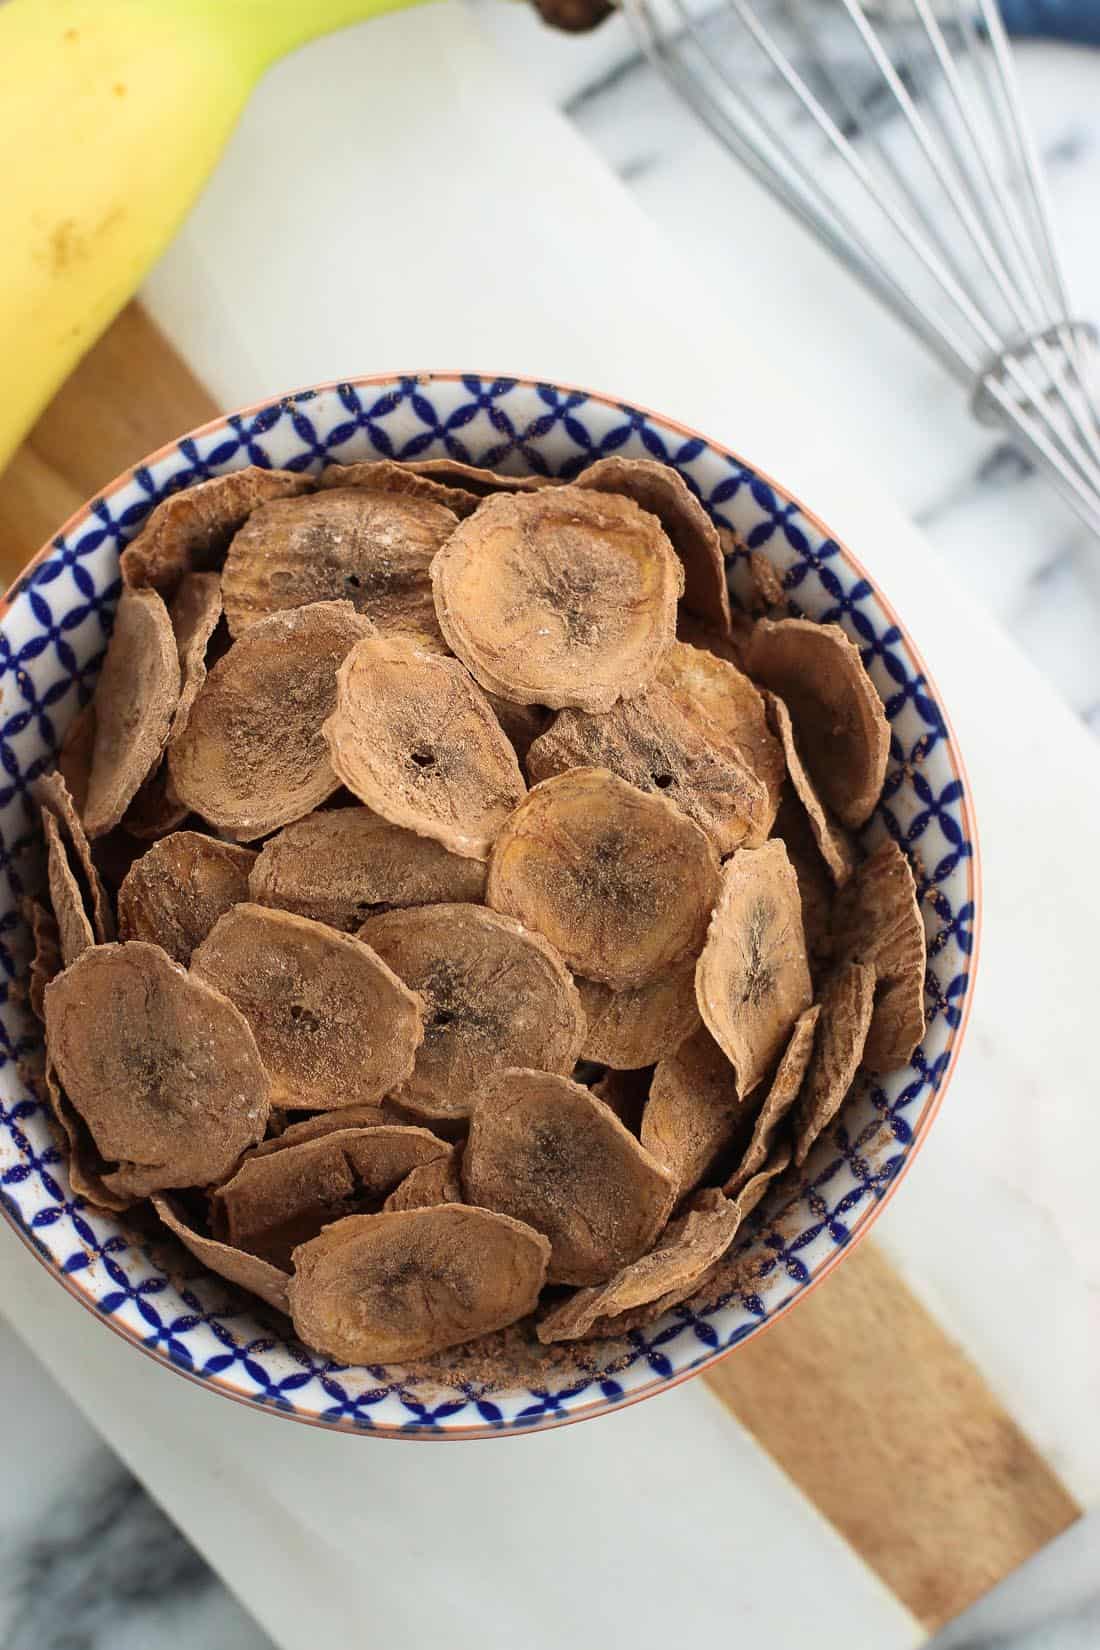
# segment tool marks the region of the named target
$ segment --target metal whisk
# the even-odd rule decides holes
[[[1086,523],[1100,534],[1100,413],[1097,402],[1095,328],[1072,314],[1040,161],[1022,107],[1012,54],[995,0],[879,0],[719,0],[700,12],[694,0],[620,0],[647,54],[675,90],[769,191],[905,324],[966,388],[977,419],[1003,428],[1047,474]]]

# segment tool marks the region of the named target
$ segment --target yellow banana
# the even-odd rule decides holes
[[[0,6],[0,153],[7,159],[0,209],[0,470],[59,384],[135,289],[173,234],[212,168],[255,82],[273,61],[302,42],[366,16],[397,9],[413,0],[9,0]]]

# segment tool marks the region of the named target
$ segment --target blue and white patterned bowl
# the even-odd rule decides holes
[[[349,1430],[418,1437],[475,1437],[546,1427],[596,1415],[671,1387],[758,1332],[807,1293],[868,1227],[926,1135],[960,1047],[972,991],[978,900],[976,843],[961,759],[919,654],[860,566],[795,499],[724,448],[650,412],[574,388],[475,374],[431,374],[324,385],[214,422],[134,467],[78,512],[11,588],[0,625],[0,1202],[13,1227],[67,1290],[137,1348],[211,1389],[299,1420]],[[886,705],[893,736],[884,796],[865,834],[869,844],[889,831],[912,858],[928,931],[927,1035],[906,1070],[855,1091],[797,1182],[779,1183],[740,1243],[752,1282],[705,1310],[676,1308],[653,1327],[540,1377],[540,1383],[501,1391],[471,1380],[443,1387],[378,1367],[342,1367],[274,1331],[249,1300],[189,1262],[169,1272],[113,1218],[75,1198],[45,1113],[20,1077],[19,1063],[38,1043],[37,1025],[9,990],[26,966],[29,940],[17,909],[33,822],[27,786],[51,762],[63,731],[93,690],[119,589],[118,555],[155,503],[180,487],[248,463],[318,471],[325,462],[443,455],[503,469],[570,476],[607,452],[669,461],[745,546],[764,549],[782,576],[791,613],[840,623],[858,646]],[[743,550],[732,557],[728,575],[735,595],[745,577]]]

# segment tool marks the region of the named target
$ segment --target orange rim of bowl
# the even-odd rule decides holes
[[[928,685],[942,717],[954,765],[963,784],[962,809],[971,850],[967,864],[968,900],[973,906],[973,942],[962,1014],[954,1033],[948,1065],[912,1128],[912,1141],[896,1174],[851,1230],[847,1241],[827,1257],[808,1281],[745,1336],[671,1376],[661,1376],[621,1398],[600,1397],[570,1413],[551,1413],[535,1424],[512,1421],[474,1426],[366,1426],[348,1418],[327,1419],[280,1406],[223,1379],[189,1370],[143,1340],[135,1330],[100,1310],[95,1300],[58,1269],[2,1201],[0,1211],[21,1241],[57,1282],[97,1320],[158,1365],[209,1391],[259,1412],[329,1431],[337,1430],[357,1436],[422,1442],[459,1441],[535,1434],[623,1410],[696,1377],[773,1327],[808,1297],[867,1234],[907,1174],[938,1113],[956,1067],[970,1019],[982,937],[981,856],[968,771],[936,683],[897,612],[861,562],[812,510],[768,473],[701,432],[640,403],[629,402],[579,386],[552,381],[554,388],[568,395],[579,394],[610,408],[628,407],[689,441],[697,440],[734,461],[794,506],[822,537],[838,545],[850,568],[867,582]],[[109,499],[132,480],[135,470],[155,466],[187,439],[198,439],[224,428],[231,418],[247,419],[274,405],[291,406],[299,396],[313,397],[346,386],[356,389],[411,379],[421,382],[458,382],[471,375],[468,371],[385,372],[306,385],[276,398],[266,398],[217,417],[172,439],[113,478],[94,498]],[[91,513],[90,499],[67,519],[18,574],[0,601],[0,621],[22,592],[26,578],[54,552],[59,539],[69,536]],[[483,380],[501,379],[531,389],[551,380],[495,371],[476,375]]]

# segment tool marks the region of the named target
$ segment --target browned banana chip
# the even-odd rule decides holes
[[[219,577],[213,573],[191,573],[184,576],[168,609],[176,642],[181,675],[180,696],[173,715],[165,755],[160,764],[144,782],[125,813],[123,824],[130,833],[141,838],[159,837],[179,825],[190,811],[177,797],[172,786],[167,754],[182,738],[195,700],[205,681],[207,649],[223,610]]]
[[[360,1129],[335,1130],[308,1140],[299,1140],[272,1153],[247,1155],[232,1178],[213,1193],[212,1222],[215,1233],[235,1248],[254,1253],[282,1269],[289,1270],[293,1249],[317,1235],[327,1223],[349,1214],[372,1212],[415,1168],[447,1154],[449,1148],[424,1129],[383,1125]]]
[[[549,1238],[552,1248],[548,1281],[587,1285],[601,1282],[650,1248],[670,1214],[675,1195],[671,1177],[597,1097],[570,1079],[528,1069],[494,1073],[478,1091],[462,1167],[463,1183],[469,1200],[530,1224]]]
[[[306,1344],[341,1361],[380,1364],[423,1357],[510,1325],[533,1310],[545,1279],[550,1246],[544,1237],[522,1223],[481,1208],[452,1203],[436,1207],[346,1217],[296,1251],[289,1295],[295,1330]]]
[[[770,691],[766,696],[770,724],[781,741],[790,778],[796,794],[805,811],[819,852],[837,886],[843,886],[851,874],[855,863],[854,849],[848,833],[831,816],[819,797],[800,755],[790,714],[784,701]]]
[[[320,474],[319,485],[322,490],[334,488],[363,488],[371,491],[408,496],[443,505],[460,518],[470,515],[480,505],[482,495],[459,487],[454,487],[413,470],[399,461],[384,460],[330,465]]]
[[[83,824],[90,838],[101,836],[119,822],[139,788],[156,765],[165,746],[180,693],[180,667],[171,622],[163,600],[154,590],[124,588],[116,611],[114,627],[96,687],[94,698],[96,729]]]
[[[804,929],[811,970],[814,980],[833,958],[832,914],[836,890],[819,851],[804,808],[790,789],[785,795],[775,822],[774,835],[783,841],[798,882]]]
[[[95,945],[96,940],[80,886],[72,869],[56,817],[47,807],[42,810],[42,823],[47,846],[47,879],[51,905],[56,922],[63,966],[68,967],[86,950]]]
[[[372,620],[380,634],[405,634],[429,647],[441,647],[429,569],[433,556],[457,525],[455,513],[439,504],[406,495],[350,487],[275,502],[259,507],[234,537],[221,579],[228,628],[236,637],[258,618],[318,601],[346,599]]]
[[[641,790],[662,794],[704,830],[720,856],[727,855],[749,838],[759,834],[769,807],[763,784],[732,751],[716,748],[705,736],[699,721],[688,716],[670,693],[659,684],[633,699],[621,701],[602,715],[571,709],[561,710],[548,730],[532,744],[526,762],[531,781],[540,781],[579,767],[604,767]]]
[[[392,1098],[404,1107],[427,1118],[468,1116],[480,1085],[495,1071],[522,1066],[560,1073],[571,1073],[585,1037],[585,1020],[576,986],[558,956],[544,939],[512,919],[476,905],[441,904],[379,914],[367,920],[358,934],[423,1001],[424,1035],[411,1076],[392,1089]]]
[[[797,1099],[813,1051],[815,1031],[820,1013],[820,1006],[815,1004],[799,1017],[770,1085],[766,1099],[754,1122],[752,1136],[738,1168],[725,1184],[724,1191],[728,1197],[736,1199],[764,1166],[777,1131]]]
[[[459,1170],[460,1148],[452,1146],[442,1155],[414,1168],[386,1199],[383,1207],[384,1211],[397,1211],[431,1207],[446,1203],[462,1203],[463,1193]]]
[[[283,1122],[280,1133],[270,1135],[247,1154],[249,1160],[340,1130],[376,1127],[393,1122],[393,1118],[380,1107],[369,1105],[354,1105],[305,1117],[294,1123]],[[273,1117],[285,1118],[289,1113],[272,1113]]]
[[[704,1026],[700,1028],[657,1064],[641,1124],[640,1140],[658,1161],[664,1163],[675,1178],[678,1199],[691,1192],[715,1166],[717,1160],[746,1138],[753,1122],[754,1102],[739,1097],[735,1070]]]
[[[339,670],[336,707],[323,728],[333,767],[344,784],[369,807],[393,823],[435,840],[462,856],[485,861],[498,830],[527,789],[514,751],[479,688],[457,661],[428,652],[404,638],[373,637],[355,646]]]
[[[875,1007],[863,1055],[863,1065],[873,1073],[885,1073],[907,1064],[925,1032],[924,987],[926,960],[926,938],[911,867],[897,844],[888,838],[862,863],[836,903],[834,926],[837,959],[872,965],[876,973]]]
[[[558,485],[557,478],[538,474],[508,475],[448,458],[434,458],[406,461],[402,467],[413,474],[429,478],[443,485],[459,488],[483,498],[499,492],[518,493],[535,492]]]
[[[63,967],[58,926],[52,913],[37,899],[25,897],[21,903],[22,914],[31,932],[32,948],[28,970],[27,999],[33,1012],[40,1021],[44,1016],[43,1002],[45,987]]]
[[[657,678],[687,716],[696,722],[710,745],[733,753],[764,787],[765,799],[747,840],[747,846],[758,846],[770,834],[779,806],[786,773],[782,747],[768,726],[765,703],[758,689],[736,665],[705,650],[680,641],[669,649]]]
[[[392,823],[364,807],[324,809],[288,826],[263,845],[249,878],[249,894],[243,896],[259,904],[286,909],[350,933],[375,911],[447,902],[478,903],[484,898],[487,871],[484,863],[450,853],[442,844]]]
[[[815,1035],[813,1051],[793,1120],[795,1162],[800,1166],[804,1163],[815,1140],[834,1118],[850,1088],[861,1060],[873,1010],[875,983],[874,968],[856,962],[840,966],[826,983],[821,996],[820,1015]]]
[[[74,810],[78,817],[82,815],[85,808],[94,749],[96,722],[94,701],[89,701],[75,715],[64,734],[57,755],[57,769],[71,797]]]
[[[238,840],[253,840],[315,809],[339,787],[321,728],[336,700],[336,670],[355,643],[374,632],[370,622],[347,602],[325,602],[274,615],[253,625],[212,668],[194,703],[186,730],[169,752],[170,778],[181,800],[224,833]]]
[[[683,608],[724,636],[729,634],[730,610],[723,551],[718,532],[704,508],[678,471],[666,464],[646,459],[632,459],[613,456],[597,460],[578,477],[574,486],[625,496],[658,519],[684,567],[685,580],[681,603]]]
[[[783,698],[789,709],[802,754],[820,796],[843,824],[853,829],[866,822],[881,794],[891,737],[882,702],[865,669],[858,649],[840,627],[797,618],[777,621],[760,620],[754,628],[748,647],[747,666],[752,675]]]
[[[622,1269],[602,1286],[580,1290],[547,1313],[537,1325],[538,1338],[544,1343],[577,1339],[586,1335],[606,1336],[622,1333],[654,1318],[693,1292],[707,1270],[723,1255],[735,1236],[742,1217],[738,1205],[709,1190],[682,1216],[670,1223],[655,1249]]]
[[[485,696],[502,728],[513,747],[521,764],[525,763],[531,745],[547,728],[553,713],[541,706],[516,704],[492,693],[486,693]]]
[[[117,895],[121,938],[147,941],[161,946],[175,961],[187,967],[193,951],[225,912],[249,898],[249,873],[257,855],[251,850],[197,832],[181,831],[163,837],[129,868]]]
[[[32,794],[40,806],[54,814],[69,848],[71,862],[81,888],[97,942],[107,943],[115,939],[115,922],[110,902],[72,796],[61,773],[57,771],[43,775],[32,785]]]
[[[275,1106],[329,1109],[377,1101],[410,1074],[423,1034],[419,1001],[376,954],[361,941],[303,917],[250,904],[240,904],[222,916],[192,956],[191,970],[233,1001],[249,1023],[272,1082],[271,1101]]]
[[[154,1196],[151,1201],[160,1219],[186,1249],[205,1267],[237,1286],[255,1295],[279,1311],[289,1314],[287,1295],[289,1273],[254,1255],[220,1242],[195,1230],[186,1220],[181,1210],[169,1198]]]
[[[313,490],[312,478],[280,470],[269,470],[251,466],[209,480],[171,495],[153,510],[137,538],[121,554],[121,570],[127,586],[151,586],[167,598],[174,594],[183,575],[190,571],[217,570],[232,537],[254,508],[269,500]]]
[[[91,948],[51,983],[45,994],[47,1045],[61,1084],[110,1169],[102,1176],[105,1188],[121,1196],[141,1197],[167,1188],[209,1184],[227,1175],[244,1149],[262,1139],[268,1118],[270,1084],[246,1020],[227,998],[171,961],[158,947],[140,942]]]
[[[643,986],[616,991],[599,982],[580,978],[576,981],[587,1023],[587,1032],[581,1057],[624,1071],[649,1067],[676,1048],[700,1023],[694,983],[695,959],[691,958]]]
[[[676,604],[682,584],[682,568],[657,520],[624,498],[561,486],[526,496],[501,494],[491,498],[457,528],[432,563],[436,609],[444,638],[484,688],[514,702],[607,711],[618,699],[640,693],[653,678],[675,633]]]
[[[45,1067],[46,1094],[52,1114],[68,1146],[67,1170],[72,1191],[95,1206],[116,1213],[124,1211],[134,1204],[137,1196],[110,1189],[102,1178],[108,1167],[98,1150],[86,1124],[74,1108],[63,1090],[51,1060],[47,1057]]]
[[[506,823],[492,853],[487,890],[488,903],[544,935],[575,972],[619,989],[643,985],[699,951],[718,888],[718,860],[704,832],[662,796],[644,793],[603,769],[577,769],[536,785]]]
[[[736,1200],[744,1220],[757,1207],[767,1192],[772,1181],[787,1170],[792,1160],[792,1149],[789,1141],[780,1141],[774,1145],[764,1165],[743,1187]]]
[[[721,891],[697,968],[696,983],[699,1006],[705,1024],[734,1067],[739,1096],[747,1097],[777,1058],[800,1015],[810,1006],[812,995],[797,880],[781,840],[773,839],[760,848],[740,850],[723,868]]]

